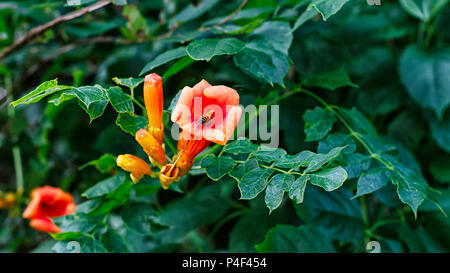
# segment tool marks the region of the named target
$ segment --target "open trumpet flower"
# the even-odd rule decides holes
[[[122,155],[119,155],[116,160],[116,164],[125,171],[130,172],[130,177],[134,184],[138,183],[141,178],[145,175],[149,175],[150,176],[152,175],[152,171],[150,167],[145,161],[138,157],[130,154],[126,154]]]
[[[31,196],[31,201],[28,206],[22,214],[23,218],[31,219],[30,226],[37,230],[45,232],[58,233],[60,232],[60,228],[55,224],[51,218],[72,214],[76,208],[72,195],[63,191],[59,188],[48,186],[43,186],[45,187],[38,188],[32,191]]]
[[[179,177],[179,168],[174,166],[173,164],[166,164],[161,170],[159,174],[159,179],[161,184],[164,189],[168,189],[171,184]]]
[[[183,89],[179,99],[172,113],[171,120],[179,125],[182,130],[180,138],[177,147],[178,152],[176,161],[176,165],[179,169],[179,176],[185,175],[190,169],[194,162],[195,156],[205,149],[211,142],[216,143],[221,145],[225,145],[234,132],[242,114],[242,110],[239,106],[239,95],[234,89],[224,86],[211,86],[206,80],[202,80],[192,88],[186,87]]]

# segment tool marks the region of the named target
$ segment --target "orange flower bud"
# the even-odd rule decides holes
[[[164,135],[164,126],[162,121],[163,115],[163,91],[162,78],[158,74],[154,73],[146,76],[144,83],[144,97],[145,105],[148,117],[148,130],[159,143],[162,144]]]
[[[168,189],[171,184],[176,180],[179,175],[179,170],[178,168],[173,166],[173,164],[166,164],[161,170],[159,176],[160,182],[162,186],[164,189]]]
[[[140,144],[149,157],[154,161],[160,166],[161,166],[165,165],[166,161],[166,157],[165,152],[163,148],[159,142],[146,130],[145,129],[141,129],[136,133],[135,137],[136,141]]]
[[[58,217],[70,214],[74,212],[76,208],[72,195],[61,190],[61,189],[48,186],[46,186],[33,190],[31,197],[32,199],[28,206],[22,214],[23,218],[31,219],[30,226],[39,231],[55,233],[61,232],[60,231],[59,227],[54,224],[51,218]]]
[[[6,209],[7,207],[6,202],[2,199],[0,197],[0,209]]]
[[[122,155],[119,155],[116,160],[116,164],[125,171],[130,172],[130,176],[134,184],[138,183],[141,178],[145,175],[151,175],[152,171],[150,167],[145,161],[138,157],[130,154],[126,154]]]

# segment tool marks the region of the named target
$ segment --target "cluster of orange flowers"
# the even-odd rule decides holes
[[[145,175],[158,177],[163,188],[167,189],[172,183],[188,173],[194,162],[195,156],[205,149],[211,142],[224,145],[232,135],[240,119],[242,111],[239,105],[239,94],[234,90],[225,86],[212,86],[204,79],[193,87],[185,87],[182,91],[179,99],[172,113],[171,120],[179,125],[182,130],[177,146],[177,153],[173,158],[173,163],[168,164],[163,142],[164,136],[163,113],[163,89],[161,77],[155,73],[145,76],[144,87],[144,98],[148,119],[148,128],[142,128],[136,133],[135,138],[149,157],[151,164],[160,168],[159,173],[154,173],[148,163],[142,159],[130,154],[119,155],[116,161],[117,165],[129,173],[132,180],[135,184]],[[31,194],[31,201],[22,216],[31,220],[30,225],[37,230],[45,232],[58,233],[61,229],[53,222],[52,218],[67,215],[75,212],[76,206],[72,195],[54,187],[45,186],[35,189]],[[7,206],[6,199],[0,199],[0,208]]]
[[[174,181],[178,181],[182,176],[186,175],[193,165],[195,157],[212,142],[224,145],[232,135],[240,119],[242,110],[239,106],[239,95],[234,89],[224,86],[212,86],[204,79],[193,87],[185,87],[182,91],[179,99],[172,113],[171,120],[179,125],[182,130],[177,146],[177,153],[173,158],[173,163],[167,163],[163,140],[164,136],[163,113],[163,89],[161,77],[154,73],[146,76],[144,83],[144,98],[148,119],[148,129],[141,128],[134,137],[149,157],[152,164],[160,168],[159,174],[153,173],[149,165],[143,160],[138,157],[128,154],[117,156],[117,165],[130,173],[131,178],[135,184],[145,175],[158,176],[162,187],[166,190]]]

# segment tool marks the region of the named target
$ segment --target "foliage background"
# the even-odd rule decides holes
[[[445,215],[450,213],[450,112],[447,108],[450,98],[450,9],[447,0],[421,0],[381,1],[381,5],[368,5],[378,1],[338,0],[292,1],[288,0],[208,1],[167,0],[137,1],[114,0],[112,4],[50,28],[0,60],[0,191],[17,193],[17,203],[0,212],[0,250],[6,252],[72,252],[67,243],[72,240],[80,242],[82,252],[363,252],[368,241],[380,241],[382,252],[448,252],[450,248],[450,221]],[[131,91],[138,102],[142,97],[141,72],[155,72],[164,76],[165,108],[170,110],[171,99],[186,85],[191,86],[203,78],[214,84],[228,85],[240,92],[242,104],[280,104],[280,149],[270,150],[244,140],[232,142],[226,147],[213,146],[199,157],[191,175],[167,191],[161,190],[158,181],[148,178],[136,186],[131,185],[126,175],[114,166],[114,157],[124,152],[144,156],[130,134],[145,115],[137,105],[123,109],[114,104],[117,99],[129,102]],[[23,1],[0,2],[0,49],[4,50],[33,28],[73,11],[97,4],[95,0],[67,1]],[[41,185],[59,186],[74,195],[79,206],[76,215],[56,219],[64,233],[51,236],[33,231],[20,216],[28,201],[30,190]],[[36,92],[18,103],[32,104],[13,107],[9,104],[32,90]],[[87,98],[73,96],[79,90],[93,85]],[[218,172],[217,163],[227,167]],[[90,103],[94,94],[101,96]],[[138,80],[125,82],[130,77]]]

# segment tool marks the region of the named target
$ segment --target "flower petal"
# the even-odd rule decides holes
[[[30,223],[30,226],[35,229],[39,231],[45,232],[56,233],[60,233],[61,231],[59,227],[55,224],[54,223],[51,219],[46,217],[41,217],[43,218],[33,218]]]

